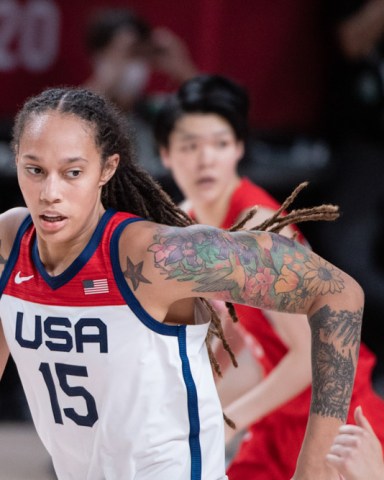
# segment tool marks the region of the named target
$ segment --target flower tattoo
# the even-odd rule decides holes
[[[324,295],[328,293],[340,293],[344,287],[344,282],[342,279],[341,273],[335,268],[329,265],[329,263],[320,257],[313,257],[305,263],[306,267],[308,268],[308,272],[304,276],[304,283],[306,287],[311,293]]]

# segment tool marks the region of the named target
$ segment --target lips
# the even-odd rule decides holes
[[[215,182],[215,179],[211,177],[206,177],[198,179],[196,183],[198,184],[196,185],[207,185],[211,184]]]
[[[41,215],[40,218],[45,221],[48,222],[53,223],[62,221],[67,217],[65,217],[58,215]]]

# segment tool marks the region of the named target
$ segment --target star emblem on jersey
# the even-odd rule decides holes
[[[14,279],[14,280],[16,284],[20,284],[27,281],[31,280],[34,276],[34,275],[25,276],[21,276],[21,271],[18,271]]]
[[[150,284],[151,282],[143,276],[142,271],[143,265],[143,261],[139,263],[135,266],[132,261],[127,256],[127,267],[126,271],[123,272],[124,276],[132,282],[133,289],[135,290],[139,287],[140,282]]]

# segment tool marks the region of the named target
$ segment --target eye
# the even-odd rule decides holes
[[[76,178],[81,175],[81,170],[77,169],[73,169],[66,172],[66,176],[68,176],[70,178]]]
[[[192,152],[196,150],[198,146],[197,143],[193,143],[195,142],[191,143],[183,144],[181,147],[181,151],[184,152]]]
[[[44,172],[43,171],[40,167],[34,166],[27,166],[26,169],[28,173],[34,176],[40,175]]]
[[[229,144],[230,142],[227,140],[220,140],[216,142],[216,147],[221,149],[226,148]]]

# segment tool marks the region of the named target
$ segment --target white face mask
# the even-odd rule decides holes
[[[148,83],[150,75],[150,68],[147,62],[140,60],[135,60],[126,64],[123,68],[116,83],[114,91],[118,97],[136,99],[143,93]]]

